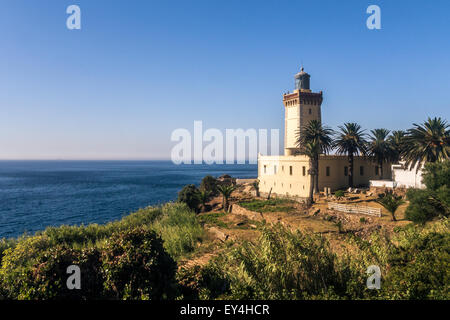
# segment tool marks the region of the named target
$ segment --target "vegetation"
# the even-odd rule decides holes
[[[406,218],[416,223],[423,223],[439,216],[449,216],[450,212],[450,160],[436,163],[430,163],[426,164],[423,173],[423,181],[426,185],[426,189],[410,189],[407,193],[407,198],[409,201],[409,205],[406,210]]]
[[[178,194],[178,202],[181,202],[186,204],[190,209],[196,211],[194,212],[198,212],[200,203],[199,197],[198,195],[199,191],[197,187],[193,184],[189,184],[189,185],[184,186]]]
[[[204,232],[195,213],[184,204],[174,203],[159,207],[142,209],[118,221],[102,225],[51,227],[33,236],[25,236],[14,240],[2,240],[0,274],[0,298],[17,299],[163,299],[173,299],[176,294],[174,284],[176,265],[175,261],[193,251],[197,243],[202,240]],[[68,290],[65,282],[67,278],[66,269],[71,264],[79,265],[82,275],[82,290]]]
[[[320,153],[320,145],[316,142],[310,141],[303,144],[301,145],[300,149],[299,154],[307,156],[309,159],[309,168],[308,173],[310,177],[309,191],[308,196],[308,204],[311,205],[314,201],[313,193],[314,194],[315,177],[317,173],[317,169],[315,166],[315,160],[316,155]]]
[[[218,194],[218,188],[217,190],[218,183],[217,179],[210,175],[206,175],[202,180],[199,187],[200,191],[202,191],[209,192],[211,196],[217,196]]]
[[[239,205],[247,209],[252,211],[265,213],[266,212],[290,212],[296,208],[292,205],[296,202],[291,200],[278,198],[267,200],[262,200],[256,199],[251,201],[241,202],[240,201]]]
[[[429,119],[421,125],[413,124],[413,128],[408,130],[404,140],[402,154],[402,158],[406,161],[406,165],[412,168],[417,167],[418,170],[425,162],[434,162],[443,161],[449,159],[450,153],[450,125],[444,120],[440,118]]]
[[[390,147],[392,151],[392,162],[396,163],[401,160],[401,154],[403,153],[404,143],[405,132],[401,130],[395,130],[397,131],[392,131],[388,138],[388,141],[390,145]]]
[[[219,185],[217,188],[219,192],[222,196],[222,207],[225,212],[228,212],[229,208],[229,199],[232,193],[236,188],[235,186],[231,185]]]
[[[377,129],[371,130],[371,134],[370,140],[368,146],[368,153],[373,159],[377,164],[380,169],[380,176],[383,180],[383,164],[389,162],[393,160],[395,156],[395,152],[393,150],[392,145],[389,141],[388,138],[390,131],[386,129]]]
[[[196,195],[197,195],[199,201],[202,207],[202,211],[206,211],[207,203],[210,199],[212,194],[212,192],[208,190],[199,190]]]
[[[395,195],[392,191],[387,191],[383,194],[380,194],[379,199],[376,201],[380,204],[391,214],[392,218],[393,221],[397,221],[395,215],[395,213],[399,206],[405,203],[405,202],[401,196],[399,196]]]
[[[441,221],[435,229],[429,230],[414,226],[399,231],[398,236],[391,240],[377,233],[369,240],[354,240],[358,249],[355,253],[339,256],[334,253],[323,236],[290,231],[279,225],[272,227],[264,227],[260,238],[255,243],[247,242],[240,246],[231,248],[202,268],[198,267],[189,271],[183,270],[179,275],[179,281],[184,284],[184,290],[189,298],[214,299],[393,299],[449,299],[450,253],[450,234],[448,228],[448,221]],[[369,265],[378,265],[382,273],[382,283],[381,290],[369,290],[366,286],[367,275],[366,270]]]
[[[356,123],[345,123],[344,126],[339,126],[340,130],[334,142],[333,146],[338,154],[347,155],[349,164],[348,171],[348,181],[349,187],[354,187],[353,178],[354,156],[359,154],[366,155],[367,153],[367,146],[366,135],[361,128],[361,126]]]
[[[259,184],[259,180],[255,180],[252,184],[252,186],[255,190],[256,194],[256,197],[260,197],[260,191]]]
[[[321,121],[317,120],[312,120],[298,133],[297,140],[297,144],[300,149],[300,153],[308,156],[312,161],[310,168],[312,168],[311,172],[313,177],[314,194],[319,192],[318,180],[319,174],[319,158],[320,154],[328,154],[332,148],[332,140],[333,130],[326,126],[322,125]]]
[[[339,199],[345,196],[345,191],[343,190],[337,190],[337,192],[336,190],[334,194],[335,196],[335,197]]]

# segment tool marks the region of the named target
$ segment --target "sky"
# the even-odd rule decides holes
[[[311,76],[311,90],[323,92],[322,121],[333,128],[346,122],[357,122],[367,130],[384,127],[391,130],[406,129],[431,117],[440,116],[450,121],[450,1],[366,1],[362,0],[330,1],[290,1],[186,0],[182,1],[98,0],[0,0],[0,159],[168,159],[175,143],[169,140],[174,129],[185,128],[193,132],[194,120],[203,121],[203,128],[234,129],[284,129],[283,93],[294,88],[294,76],[302,65]],[[381,30],[370,30],[366,27],[367,7],[374,4],[381,8]],[[74,4],[81,8],[81,30],[68,30],[66,7]]]

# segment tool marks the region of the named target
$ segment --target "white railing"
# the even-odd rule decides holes
[[[331,209],[338,211],[349,213],[357,213],[369,215],[374,216],[381,217],[381,208],[377,208],[365,206],[348,205],[348,204],[333,203],[329,202],[331,203],[328,203],[328,208]]]

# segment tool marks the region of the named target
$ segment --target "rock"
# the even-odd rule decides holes
[[[218,229],[219,228],[214,227],[210,227],[208,230],[212,233],[214,234],[214,236],[223,242],[224,242],[229,239],[229,235],[226,234]]]

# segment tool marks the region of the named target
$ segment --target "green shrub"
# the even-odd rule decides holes
[[[210,175],[206,175],[202,180],[200,184],[199,189],[203,191],[209,191],[213,197],[218,195],[218,191],[217,189],[218,183],[217,179]]]
[[[344,197],[345,193],[343,190],[338,190],[333,194],[338,198],[340,198]]]
[[[190,209],[196,211],[194,212],[198,212],[199,208],[200,202],[198,195],[199,190],[198,190],[196,186],[192,184],[184,186],[178,194],[178,202],[182,202],[186,204]]]
[[[154,231],[149,230],[142,228],[138,228],[113,234],[111,238],[107,240],[102,255],[102,268],[105,281],[104,286],[106,291],[106,295],[119,299],[146,299],[157,300],[174,298],[176,293],[175,288],[175,279],[176,263],[169,254],[165,251],[162,241]]]
[[[412,299],[416,300],[431,299],[439,299],[448,300],[450,297],[450,233],[447,226],[443,232],[433,230],[428,232],[421,232],[417,227],[413,227],[402,232],[401,236],[397,239],[398,245],[394,247],[388,258],[389,271],[386,276],[382,286],[383,297],[390,299]]]
[[[445,162],[433,163],[427,163],[422,174],[423,180],[426,186],[426,190],[410,189],[407,193],[407,197],[410,203],[405,212],[406,218],[416,223],[424,223],[438,216],[449,216],[450,212],[450,161],[443,161]]]
[[[37,236],[41,234],[48,237],[51,243],[55,245],[64,245],[82,247],[86,245],[95,245],[95,243],[111,236],[115,232],[125,230],[139,226],[151,225],[162,213],[162,209],[159,207],[147,207],[125,217],[120,220],[108,223],[103,225],[93,224],[77,226],[69,226],[65,225],[57,227],[48,227],[43,231],[37,233]]]
[[[433,203],[429,201],[430,197],[433,195],[433,191],[428,190],[412,189],[407,190],[407,199],[409,200],[409,204],[405,212],[405,217],[410,220],[416,223],[424,223],[432,219],[438,215],[438,212],[436,208]]]
[[[36,236],[25,239],[19,242],[15,248],[11,248],[6,250],[0,271],[0,281],[3,294],[8,299],[34,300],[51,299],[94,299],[101,296],[101,292],[102,282],[96,277],[100,274],[99,269],[99,255],[97,250],[93,249],[76,250],[59,246],[52,246],[50,240],[45,236]],[[82,290],[68,290],[66,284],[67,276],[66,271],[67,267],[73,264],[78,265],[81,270]]]
[[[450,161],[442,161],[444,162],[427,163],[424,168],[422,175],[422,181],[427,187],[427,189],[433,190],[437,190],[442,187],[445,186],[450,188]]]
[[[229,283],[222,273],[220,268],[217,265],[210,264],[201,267],[197,265],[189,269],[183,268],[180,269],[177,274],[177,279],[179,286],[181,297],[188,300],[195,300],[200,299],[204,300],[215,299],[219,297],[229,289]]]

